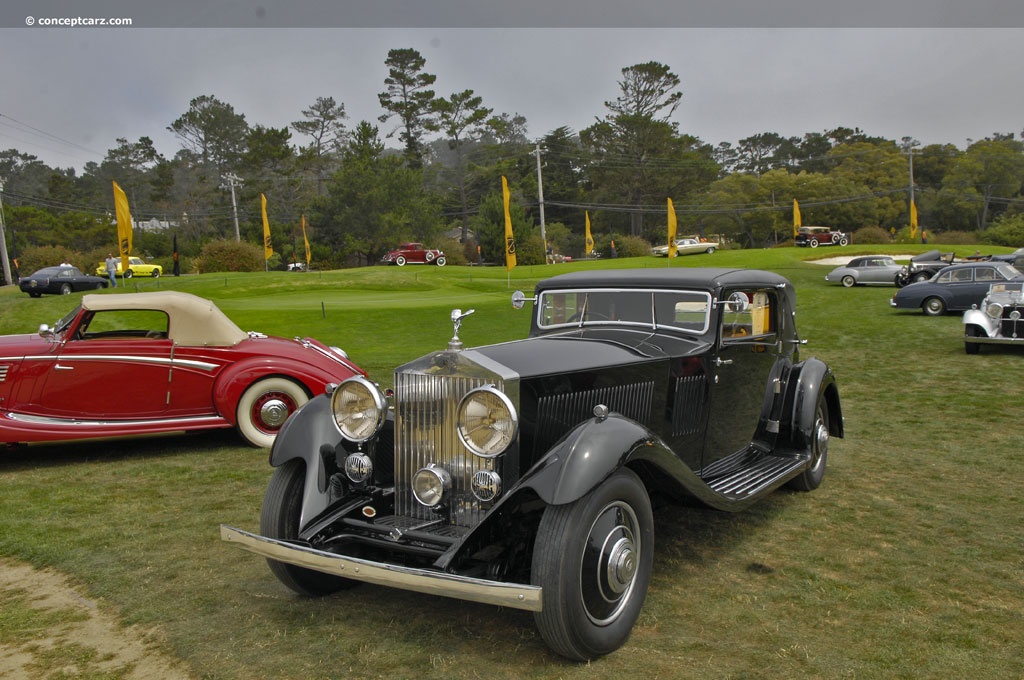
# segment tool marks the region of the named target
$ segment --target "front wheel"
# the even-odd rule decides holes
[[[160,270],[156,269],[155,268],[152,272],[152,276],[153,278],[157,278],[161,276],[161,274]]]
[[[855,278],[851,275],[846,275],[842,277],[841,282],[843,287],[851,288],[851,287],[855,286],[856,282]]]
[[[255,383],[244,392],[238,403],[236,413],[238,430],[247,441],[257,447],[270,447],[286,419],[308,400],[308,396],[301,386],[286,378],[266,378]]]
[[[445,256],[441,256],[437,258],[435,263],[437,267],[442,267],[446,265],[446,258]]]
[[[395,264],[400,267],[404,266],[406,263],[406,258],[403,256],[398,256],[395,260]]]
[[[945,313],[946,309],[946,305],[942,299],[937,297],[928,297],[922,304],[922,310],[925,315],[930,316],[939,316]]]
[[[261,511],[260,532],[265,537],[283,540],[293,540],[298,537],[305,472],[304,462],[298,459],[293,459],[275,469],[265,494]],[[295,592],[306,596],[319,596],[329,594],[338,590],[353,587],[357,582],[289,564],[267,559],[271,571],[283,584]]]
[[[845,237],[841,237],[838,242],[839,246],[846,246],[849,244],[849,240]]]
[[[810,460],[808,466],[803,473],[789,482],[788,487],[802,491],[810,491],[816,489],[821,483],[826,472],[828,448],[830,439],[828,406],[823,394],[819,394],[811,435],[810,448]]]
[[[553,651],[567,658],[580,661],[593,659],[613,651],[626,642],[641,610],[650,580],[654,550],[653,520],[649,498],[639,476],[624,467],[582,498],[570,504],[546,507],[535,539],[531,581],[544,590],[544,609],[535,614],[535,622],[543,639]]]
[[[812,248],[817,248],[819,244],[819,242],[815,239],[811,239],[809,242],[809,246]]]
[[[975,337],[987,337],[983,329],[973,324],[966,327],[965,332],[965,353],[969,355],[975,355],[980,353],[981,347],[980,343],[970,341],[970,338]]]

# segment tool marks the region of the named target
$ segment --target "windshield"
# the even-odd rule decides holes
[[[543,329],[572,326],[615,325],[641,326],[652,329],[669,328],[689,333],[705,333],[710,326],[711,294],[706,292],[655,290],[590,289],[586,290],[548,291],[542,293],[538,302],[538,326]]]
[[[58,321],[53,329],[55,333],[63,332],[69,326],[80,310],[82,306],[78,306]]]

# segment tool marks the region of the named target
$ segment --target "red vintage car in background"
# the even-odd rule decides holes
[[[446,256],[441,250],[427,248],[421,243],[403,243],[385,255],[382,259],[382,263],[403,266],[407,264],[435,264],[443,267],[446,263]]]
[[[81,304],[50,328],[44,323],[35,334],[0,336],[0,442],[7,445],[120,437],[235,427],[254,446],[269,447],[286,418],[311,397],[324,392],[325,386],[365,372],[350,361],[342,350],[309,338],[289,340],[241,330],[210,301],[180,291],[85,295]]]

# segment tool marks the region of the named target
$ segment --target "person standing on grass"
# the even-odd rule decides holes
[[[105,262],[106,270],[111,283],[112,287],[117,287],[116,277],[117,259],[109,252]]]

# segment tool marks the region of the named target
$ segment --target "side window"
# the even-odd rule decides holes
[[[998,279],[998,278],[994,269],[985,267],[987,268],[980,268],[976,269],[976,281],[993,281]]]
[[[741,291],[747,298],[748,304],[745,310],[734,309],[726,303],[723,307],[721,336],[723,341],[751,339],[756,338],[762,339],[775,333],[776,327],[775,298],[770,292],[762,290]]]
[[[82,339],[109,338],[166,338],[168,329],[168,318],[166,313],[152,310],[120,310],[96,312],[81,331]]]
[[[952,271],[952,280],[954,283],[959,282],[970,282],[972,279],[972,269],[960,269]]]

